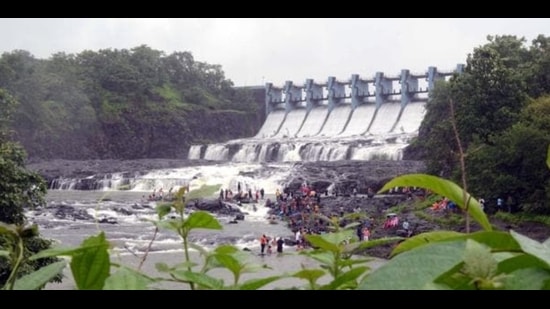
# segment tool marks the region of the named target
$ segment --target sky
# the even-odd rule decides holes
[[[37,58],[46,59],[56,52],[79,53],[85,50],[116,49],[130,49],[144,44],[154,49],[164,51],[167,55],[176,51],[190,51],[197,61],[221,65],[226,77],[232,80],[236,86],[248,86],[263,85],[267,82],[282,86],[287,80],[302,85],[309,77],[318,82],[325,82],[330,75],[340,80],[348,80],[354,73],[366,78],[373,77],[377,71],[396,77],[402,69],[408,69],[413,73],[425,73],[430,65],[442,71],[453,71],[458,63],[466,63],[467,57],[475,48],[487,43],[487,35],[513,35],[526,38],[529,45],[539,34],[550,36],[550,19],[481,19],[432,19],[388,19],[284,18],[259,19],[249,18],[186,18],[182,19],[96,18],[89,19],[81,18],[40,18],[36,19],[14,18],[0,19],[0,53],[9,52],[19,49],[28,51]]]

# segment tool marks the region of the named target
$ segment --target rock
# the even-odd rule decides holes
[[[117,219],[113,217],[106,217],[99,219],[98,222],[101,223],[114,224],[118,224]]]

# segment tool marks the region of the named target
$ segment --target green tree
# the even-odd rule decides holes
[[[43,205],[46,188],[44,180],[37,174],[26,170],[24,164],[25,152],[19,145],[10,141],[9,122],[12,112],[16,105],[16,101],[4,90],[0,89],[0,176],[0,222],[22,226],[27,224],[24,214],[24,208]],[[28,257],[51,246],[51,241],[38,237],[34,233],[24,239],[24,256]],[[57,261],[57,258],[46,258],[27,262],[22,265],[19,272],[20,276]],[[4,284],[10,275],[13,264],[7,257],[0,256],[0,285]],[[9,237],[0,236],[0,248],[4,249],[11,246]],[[60,280],[59,276],[54,279]]]
[[[550,144],[550,97],[542,97],[531,102],[521,111],[519,121],[510,128],[494,138],[494,145],[476,144],[467,156],[467,165],[470,182],[478,195],[489,199],[504,198],[510,195],[517,204],[521,204],[526,211],[541,214],[550,214],[550,170],[540,168],[546,160],[546,145]]]

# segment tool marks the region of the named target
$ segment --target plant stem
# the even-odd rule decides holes
[[[160,228],[156,227],[152,238],[147,248],[143,257],[142,258],[138,267],[138,271],[140,271],[143,265],[147,258],[153,243],[154,242],[159,231],[159,229]]]
[[[465,161],[464,157],[465,157],[457,127],[455,117],[453,100],[450,98],[450,104],[451,122],[458,147],[459,153],[459,158],[461,169],[461,173],[463,192],[463,202],[467,203],[464,206],[465,211],[466,233],[470,233],[469,203],[471,196],[467,196],[467,187],[466,176]]]
[[[6,283],[5,288],[7,287],[8,290],[13,290],[16,279],[16,276],[23,260],[24,254],[24,249],[23,240],[19,235],[17,241],[17,246],[13,249],[17,250],[17,257],[16,262],[8,279]]]
[[[182,227],[178,228],[178,232],[180,236],[181,236],[183,240],[184,252],[186,262],[188,265],[187,269],[190,273],[192,270],[191,265],[191,261],[189,253],[188,242],[188,232],[187,230],[183,228],[184,223],[185,219],[183,214],[184,212],[182,207],[180,212],[179,213],[181,221],[181,225]],[[193,282],[189,282],[191,290],[195,290],[195,286]]]

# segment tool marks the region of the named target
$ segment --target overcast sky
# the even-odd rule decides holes
[[[550,19],[246,19],[0,19],[0,52],[8,52],[18,49],[26,50],[38,58],[48,58],[55,52],[78,53],[84,50],[115,49],[129,49],[143,44],[169,54],[175,51],[190,51],[196,60],[221,65],[227,77],[238,86],[261,85],[268,81],[281,86],[287,79],[302,85],[306,77],[325,82],[330,75],[342,80],[349,79],[352,73],[371,78],[378,71],[397,76],[401,69],[409,69],[414,73],[424,73],[429,66],[435,66],[442,70],[449,71],[455,68],[457,63],[465,63],[467,56],[476,47],[485,44],[487,35],[515,35],[526,38],[529,44],[539,33],[550,37]]]

